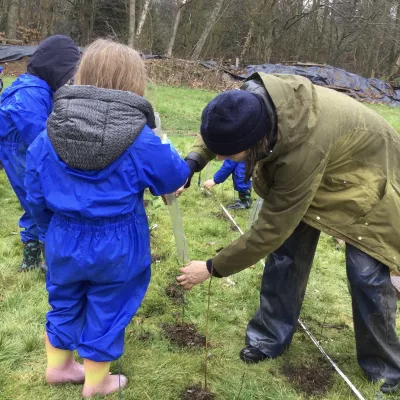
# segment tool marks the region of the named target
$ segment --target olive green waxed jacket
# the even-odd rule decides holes
[[[393,127],[374,111],[351,98],[333,90],[313,85],[307,78],[291,75],[274,75],[259,73],[249,79],[261,79],[276,108],[278,123],[278,140],[272,152],[264,159],[259,162],[253,175],[254,191],[265,200],[258,218],[249,231],[226,247],[213,260],[213,266],[220,275],[227,276],[245,269],[280,247],[302,221],[328,234],[344,240],[385,264],[395,273],[400,273],[400,136]],[[207,162],[213,157],[199,138],[191,151],[199,153]]]

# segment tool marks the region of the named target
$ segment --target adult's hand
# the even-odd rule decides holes
[[[196,285],[201,283],[211,277],[211,275],[208,271],[206,264],[206,262],[200,261],[191,261],[187,266],[180,269],[183,274],[177,277],[177,281],[185,290],[189,290]]]

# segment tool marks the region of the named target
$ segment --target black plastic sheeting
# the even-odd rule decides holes
[[[36,50],[38,46],[20,46],[4,45],[0,45],[0,63],[15,61],[19,60],[24,57],[31,57]],[[162,59],[166,57],[160,55],[156,55],[140,54],[143,59]],[[82,53],[85,48],[79,48]]]
[[[400,106],[400,90],[394,88],[389,84],[376,78],[372,79],[368,79],[346,71],[342,69],[326,65],[322,66],[316,65],[303,65],[299,64],[295,65],[266,64],[262,65],[250,65],[246,67],[246,74],[240,76],[246,78],[255,72],[259,72],[285,74],[294,74],[303,76],[309,79],[315,84],[322,86],[329,87],[345,93],[361,101],[365,101],[373,103],[384,103],[391,106]]]
[[[5,62],[16,61],[24,57],[28,57],[32,55],[37,48],[39,46],[18,46],[4,45],[0,45],[0,62],[4,63]]]
[[[221,70],[228,74],[234,79],[239,80],[243,80],[255,72],[291,74],[301,75],[309,79],[315,84],[322,86],[329,87],[347,94],[361,101],[365,101],[373,103],[383,103],[393,106],[400,106],[400,89],[395,89],[389,84],[378,79],[368,79],[346,71],[342,69],[326,65],[298,64],[288,65],[274,64],[252,65],[246,66],[246,74],[240,74],[240,69],[233,66],[222,66],[216,62],[211,60],[200,62],[204,67],[208,68]],[[37,48],[37,46],[22,46],[0,45],[0,63],[16,61],[22,58],[31,56]],[[161,59],[165,56],[141,54],[142,58],[147,59]],[[84,47],[79,49],[83,51]]]

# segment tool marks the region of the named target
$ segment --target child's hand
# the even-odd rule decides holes
[[[188,182],[188,180],[186,180],[185,184],[180,188],[176,190],[175,195],[177,197],[178,197],[183,193]]]
[[[204,188],[208,190],[212,188],[212,187],[216,185],[215,181],[212,179],[205,181],[204,184]]]

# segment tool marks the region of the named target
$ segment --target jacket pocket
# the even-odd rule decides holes
[[[378,187],[373,187],[355,182],[348,181],[339,177],[325,176],[322,180],[312,204],[319,212],[324,213],[331,218],[330,223],[334,225],[352,224],[369,213],[374,207],[378,205],[382,198],[381,191]]]
[[[373,207],[364,215],[354,221],[353,225],[358,225],[379,227],[383,227],[383,229],[392,223],[399,224],[400,218],[400,200],[395,201],[397,196],[394,189],[390,183],[386,182],[385,190],[383,195],[377,204]]]
[[[389,181],[386,186],[385,194],[377,205],[368,213],[357,220],[352,226],[357,235],[357,239],[362,241],[364,245],[391,261],[398,265],[400,259],[399,248],[400,218],[400,197],[399,188],[395,188]]]

